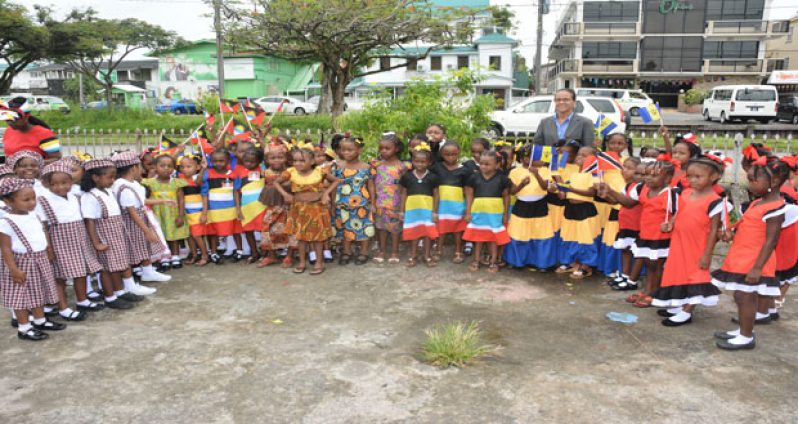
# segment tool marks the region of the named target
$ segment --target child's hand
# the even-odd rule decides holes
[[[326,206],[329,205],[330,201],[329,196],[325,194],[322,194],[320,200],[322,205]]]
[[[207,213],[206,211],[202,211],[200,215],[199,220],[201,224],[206,224],[207,222]]]
[[[244,219],[243,215],[240,208],[236,208],[236,213],[238,221],[242,222]]]
[[[549,181],[547,188],[547,191],[551,193],[555,193],[558,191],[556,183],[552,181]]]
[[[16,268],[10,271],[10,275],[13,281],[18,284],[25,284],[26,282],[26,274],[22,271],[15,267]]]
[[[709,269],[711,262],[711,255],[702,255],[699,259],[698,264],[700,269],[706,270]]]
[[[437,223],[439,219],[438,213],[434,212],[432,214],[432,218],[433,222]]]
[[[538,167],[533,166],[529,168],[530,172],[536,175],[540,174],[539,173],[539,171]]]
[[[157,234],[153,230],[149,230],[145,232],[145,235],[147,239],[150,243],[159,243],[159,238]]]
[[[102,243],[95,243],[94,246],[95,250],[99,252],[103,252],[108,250],[108,246]]]
[[[659,132],[663,137],[668,136],[669,136],[669,131],[668,127],[664,126],[660,126],[658,130]]]
[[[726,242],[730,242],[733,241],[734,235],[734,233],[729,229],[725,229],[727,230],[719,230],[719,237],[722,241]]]
[[[471,214],[470,212],[466,212],[464,215],[464,220],[467,222],[471,222],[472,218]]]
[[[182,215],[178,215],[175,220],[175,226],[178,227],[182,227],[184,224],[184,218]]]
[[[521,181],[520,186],[523,186],[521,187],[528,185],[530,182],[531,181],[529,176],[527,176]],[[536,171],[532,171],[536,173],[538,172]]]
[[[762,271],[760,268],[753,268],[747,273],[744,281],[748,284],[755,284],[759,282],[761,277]]]
[[[285,194],[284,196],[283,194],[283,198],[285,202],[285,203],[289,204],[293,203],[294,198],[293,195],[289,194]]]
[[[673,222],[671,221],[667,222],[664,222],[660,224],[660,228],[661,232],[668,233],[672,231],[673,229]]]

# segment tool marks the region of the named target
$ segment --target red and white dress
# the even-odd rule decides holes
[[[790,186],[788,191],[783,185],[781,192],[785,202],[785,208],[784,221],[777,245],[775,249],[776,259],[776,275],[781,285],[788,284],[795,284],[798,280],[798,205],[795,204],[795,192]]]
[[[24,273],[26,278],[24,284],[19,284],[13,281],[9,268],[4,262],[0,269],[0,288],[4,307],[17,310],[37,308],[49,304],[57,303],[59,298],[55,282],[52,265],[47,256],[47,238],[41,222],[33,212],[22,215],[9,213],[0,219],[0,232],[10,237],[11,241],[11,248],[16,266]]]
[[[688,189],[679,196],[678,205],[678,214],[675,219],[669,247],[669,255],[665,263],[660,288],[652,295],[653,299],[652,305],[658,307],[676,307],[688,304],[695,305],[713,306],[718,303],[720,292],[713,284],[709,269],[701,269],[698,263],[706,248],[711,219],[715,216],[722,215],[725,200],[713,192],[694,200],[691,197],[694,190]],[[726,203],[727,211],[731,206]]]
[[[776,254],[771,254],[762,269],[761,277],[758,282],[752,284],[745,282],[746,275],[753,267],[756,260],[766,241],[766,234],[767,220],[785,214],[784,200],[763,203],[760,198],[752,202],[736,226],[737,230],[730,248],[721,268],[711,273],[712,283],[720,288],[733,291],[737,290],[749,293],[757,293],[764,296],[780,296],[779,281],[775,276],[776,266]]]
[[[143,186],[137,182],[120,178],[115,181],[112,189],[116,194],[125,228],[125,233],[129,264],[134,266],[161,254],[167,249],[160,241],[154,243],[147,240],[144,232],[133,220],[127,208],[134,208],[135,212],[151,231],[158,233],[147,214],[144,202],[146,192]]]
[[[124,232],[125,226],[118,203],[114,195],[110,190],[103,190],[94,188],[81,196],[81,212],[84,218],[95,220],[97,236],[102,244],[106,245],[108,249],[102,252],[97,252],[97,257],[104,270],[110,272],[120,272],[129,269],[128,251]]]
[[[678,212],[678,196],[675,190],[669,187],[664,188],[658,193],[650,197],[650,192],[648,186],[644,186],[637,196],[634,190],[630,193],[632,198],[639,201],[642,206],[640,221],[640,229],[639,238],[632,247],[632,251],[635,258],[644,258],[653,260],[668,258],[671,234],[662,232],[660,226],[666,219],[670,220]]]

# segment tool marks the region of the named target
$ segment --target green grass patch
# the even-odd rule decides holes
[[[482,357],[494,354],[498,351],[498,346],[483,344],[479,325],[475,320],[468,323],[460,322],[448,322],[425,330],[426,338],[422,347],[423,360],[431,364],[444,368],[452,366],[462,367]]]

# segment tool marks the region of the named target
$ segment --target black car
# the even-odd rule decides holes
[[[798,125],[798,95],[792,94],[794,95],[779,95],[779,102],[777,114],[777,120],[781,120],[790,122],[793,124]]]

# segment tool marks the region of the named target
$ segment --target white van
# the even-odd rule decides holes
[[[599,97],[607,97],[615,99],[625,112],[633,116],[639,116],[639,109],[645,108],[654,102],[643,91],[639,90],[616,89],[604,88],[578,88],[576,91],[578,97],[582,96]]]
[[[776,119],[778,107],[778,94],[775,86],[763,85],[730,85],[714,87],[703,103],[703,116],[706,121],[718,120],[721,124],[734,120],[746,121],[751,119],[755,119],[762,123],[767,123]]]

